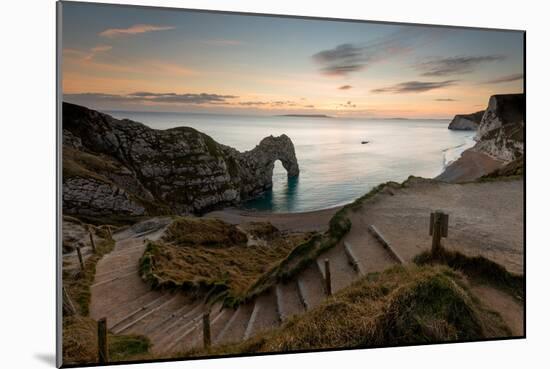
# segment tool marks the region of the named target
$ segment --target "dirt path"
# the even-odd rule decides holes
[[[471,291],[482,303],[486,308],[498,312],[507,324],[514,336],[524,336],[524,315],[523,304],[515,298],[504,292],[491,286],[485,285],[476,285],[471,287]]]
[[[402,257],[409,262],[419,253],[430,248],[431,242],[429,234],[429,213],[439,208],[449,214],[449,236],[441,241],[446,248],[457,250],[468,255],[482,255],[504,266],[510,271],[519,274],[523,274],[523,212],[523,180],[460,184],[446,184],[422,179],[414,180],[405,188],[396,189],[379,194],[362,206],[361,210],[351,214],[352,230],[345,238],[352,243],[365,241],[366,226],[373,224],[378,228]]]
[[[318,257],[317,262],[312,264],[287,284],[279,284],[264,294],[235,310],[223,308],[218,304],[211,308],[181,293],[153,291],[139,277],[138,262],[145,248],[145,239],[159,238],[170,219],[156,218],[136,225],[115,235],[115,250],[98,262],[95,280],[91,290],[90,314],[95,320],[106,316],[110,330],[116,333],[134,333],[148,336],[153,344],[152,351],[156,357],[177,357],[180,353],[202,346],[202,315],[210,309],[211,340],[214,345],[241,341],[262,331],[278,326],[293,315],[314,308],[326,298],[324,279],[324,259],[330,260],[333,291],[338,291],[367,273],[384,270],[398,262],[368,231],[368,226],[374,224],[385,236],[405,262],[410,262],[416,254],[429,248],[428,222],[430,212],[438,208],[450,213],[449,237],[443,240],[445,247],[456,249],[468,254],[487,256],[514,272],[522,272],[523,265],[523,181],[516,181],[462,184],[448,184],[425,180],[414,180],[406,187],[381,193],[364,203],[358,211],[350,213],[352,228],[339,244]],[[270,221],[282,230],[317,230],[326,229],[329,219],[338,209],[330,209],[325,211],[292,215],[255,213],[250,215],[237,211],[214,212],[209,214],[233,223],[264,220]],[[523,327],[523,307],[514,299],[498,290],[485,286],[475,286],[474,292],[485,305],[500,313],[515,334],[521,335]]]

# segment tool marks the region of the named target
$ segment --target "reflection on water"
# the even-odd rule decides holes
[[[273,188],[265,193],[260,197],[249,201],[245,204],[245,207],[259,210],[279,212],[289,212],[300,211],[295,209],[297,203],[296,199],[299,189],[300,177],[288,177],[286,171],[282,166],[281,161],[276,161],[273,175],[274,179]]]

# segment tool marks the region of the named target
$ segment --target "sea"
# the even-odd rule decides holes
[[[242,204],[245,208],[279,213],[313,211],[347,204],[366,193],[379,184],[389,181],[402,182],[411,175],[432,178],[441,173],[450,163],[459,158],[462,152],[475,144],[473,132],[447,130],[449,120],[331,118],[309,117],[232,115],[184,113],[115,111],[106,112],[118,119],[126,118],[143,123],[154,129],[165,129],[182,126],[192,127],[211,136],[218,142],[235,148],[240,151],[252,150],[265,136],[286,134],[293,141],[300,169],[300,176],[289,179],[280,161],[276,161],[273,176],[273,188],[261,197]]]

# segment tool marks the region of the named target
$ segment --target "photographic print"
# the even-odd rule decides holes
[[[476,341],[525,337],[525,118],[524,31],[456,27],[70,2],[58,2],[59,267],[59,359],[64,367],[120,363]]]

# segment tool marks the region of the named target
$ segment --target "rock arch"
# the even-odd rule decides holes
[[[280,160],[289,177],[295,177],[299,175],[299,167],[295,152],[294,145],[289,137],[283,134],[277,137],[271,136],[265,137],[254,149],[241,154],[241,168],[245,169],[242,174],[242,180],[244,193],[241,194],[245,198],[255,197],[254,196],[271,188],[273,183],[272,180],[274,164],[276,160]]]

